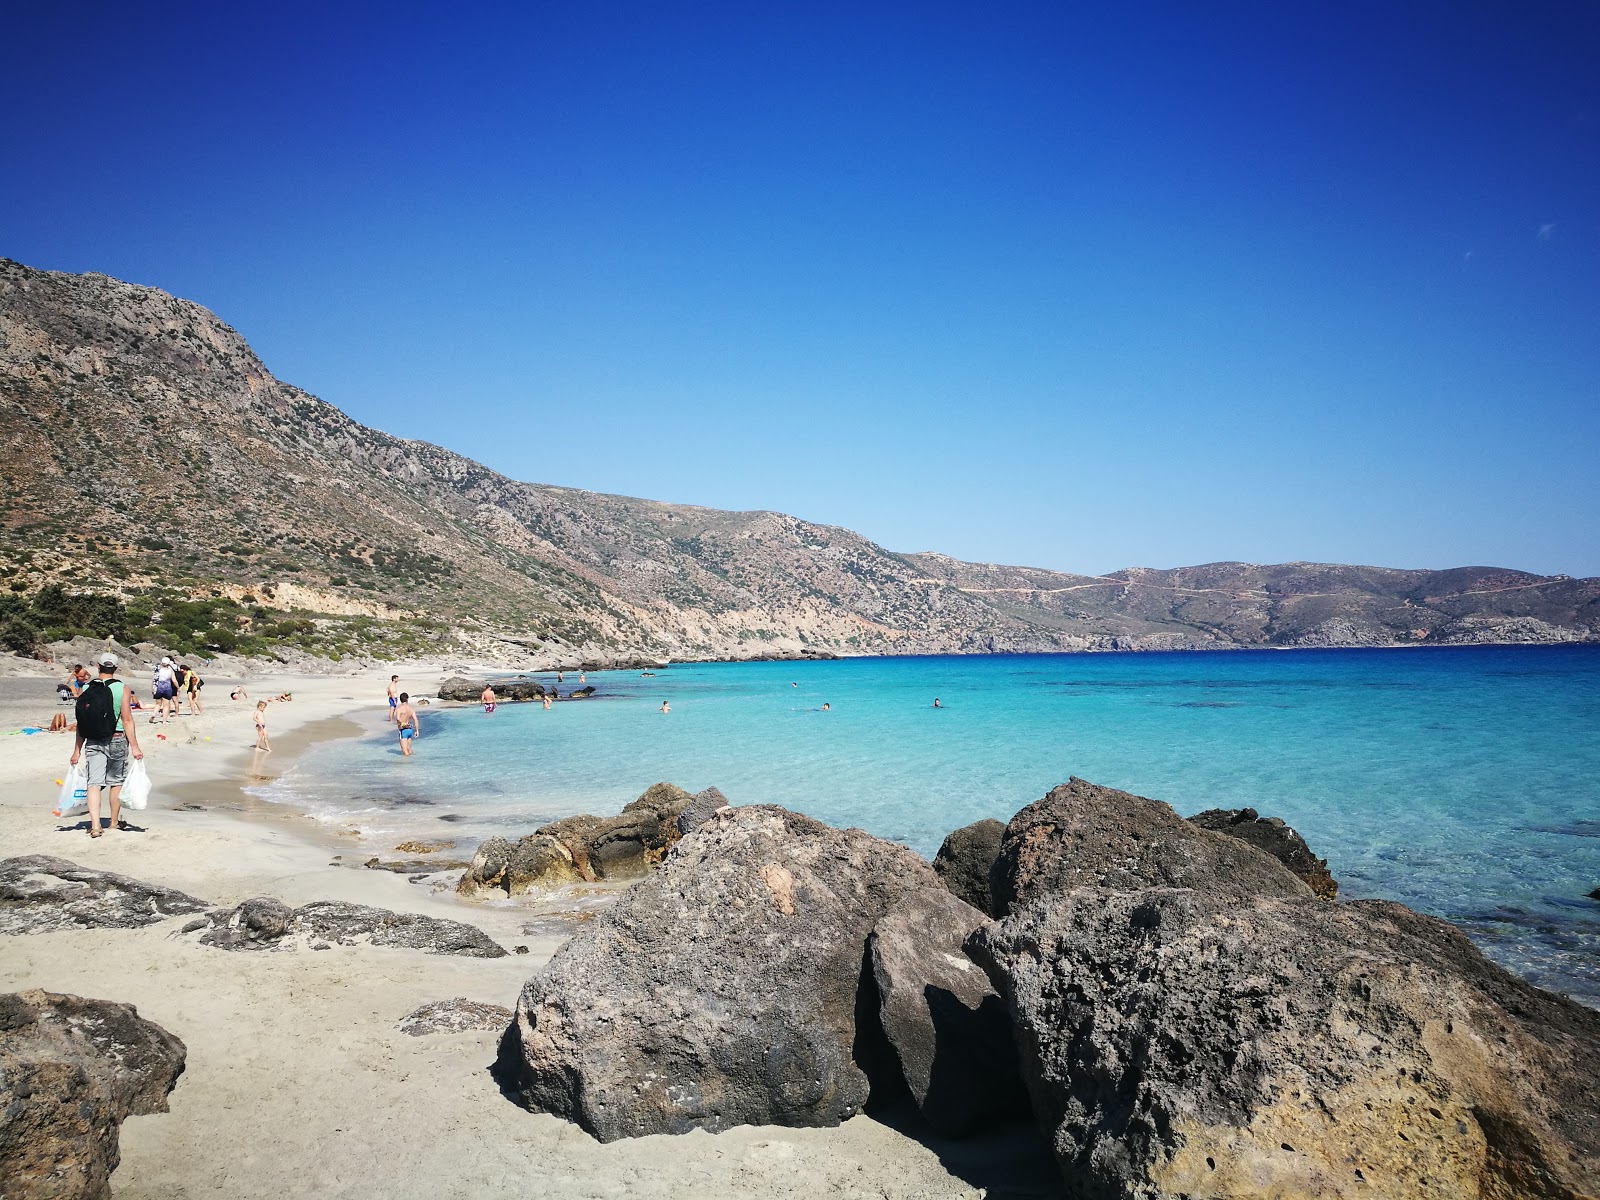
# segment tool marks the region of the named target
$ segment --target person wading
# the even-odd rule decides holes
[[[409,693],[401,692],[398,698],[399,703],[395,710],[394,718],[398,729],[399,742],[402,754],[406,756],[411,756],[413,740],[419,736],[419,726],[417,716],[409,701]]]
[[[118,663],[114,655],[104,654],[96,661],[100,674],[86,686],[76,705],[76,740],[69,764],[77,766],[81,755],[84,761],[90,838],[101,838],[100,797],[102,788],[108,789],[109,820],[112,828],[123,829],[120,816],[120,793],[126,778],[130,751],[133,759],[143,759],[124,681],[115,678]]]

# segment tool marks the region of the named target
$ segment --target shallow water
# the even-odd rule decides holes
[[[735,803],[777,802],[837,825],[856,825],[932,856],[946,832],[983,816],[1005,818],[1071,774],[1166,801],[1186,816],[1204,808],[1249,806],[1290,821],[1329,862],[1346,898],[1387,897],[1458,922],[1492,957],[1536,982],[1600,1006],[1600,903],[1585,898],[1600,878],[1600,646],[912,658],[673,666],[652,679],[615,671],[591,676],[603,694],[577,703],[424,712],[414,759],[402,761],[390,735],[318,746],[261,793],[380,835],[423,831],[469,837],[526,832],[545,820],[579,811],[614,812],[654,781],[667,778],[694,791],[714,783]]]

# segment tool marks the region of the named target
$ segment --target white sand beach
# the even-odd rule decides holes
[[[5,855],[46,854],[183,890],[220,906],[267,894],[294,905],[336,899],[469,921],[509,948],[526,945],[529,952],[487,961],[366,945],[230,954],[175,935],[189,918],[179,917],[141,929],[82,929],[0,938],[0,991],[37,988],[127,1002],[185,1041],[189,1057],[166,1114],[134,1117],[124,1125],[113,1193],[123,1197],[462,1196],[508,1187],[543,1196],[918,1196],[1057,1195],[1060,1180],[1034,1140],[1019,1132],[963,1143],[922,1142],[897,1130],[898,1118],[858,1117],[833,1130],[743,1127],[722,1134],[640,1138],[603,1146],[566,1121],[520,1110],[501,1095],[488,1074],[498,1036],[494,1031],[409,1037],[395,1023],[422,1002],[460,997],[512,1007],[522,982],[560,946],[562,921],[539,920],[528,934],[526,907],[471,903],[389,872],[359,868],[370,853],[399,857],[392,846],[351,845],[336,862],[325,831],[293,812],[264,812],[238,790],[253,772],[251,703],[228,701],[228,680],[210,680],[203,715],[138,730],[155,788],[147,811],[126,814],[138,830],[89,839],[82,817],[59,820],[50,814],[72,744],[71,733],[0,736],[0,841]],[[269,706],[274,763],[282,764],[310,739],[356,732],[341,716],[381,710],[387,670],[342,677],[264,675],[247,681],[252,699],[290,691],[294,700]],[[57,709],[53,678],[0,678],[0,731],[42,723]],[[396,668],[424,695],[442,673],[436,665],[410,664]]]

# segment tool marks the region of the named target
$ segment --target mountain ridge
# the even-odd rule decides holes
[[[268,627],[270,613],[298,611],[320,621],[345,609],[487,653],[499,646],[592,656],[733,657],[806,653],[956,653],[1600,641],[1600,582],[1482,566],[1435,571],[1309,563],[1215,563],[1168,569],[1130,567],[1102,576],[958,560],[934,551],[895,553],[850,530],[767,510],[736,512],[513,480],[446,448],[378,431],[269,373],[239,333],[199,305],[103,275],[44,272],[0,258],[0,447],[4,447],[3,567],[13,592],[24,596],[53,581],[128,594],[144,589],[239,598],[241,630]]]

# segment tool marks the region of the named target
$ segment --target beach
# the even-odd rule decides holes
[[[126,1002],[186,1042],[188,1063],[163,1115],[131,1117],[123,1126],[115,1196],[467,1195],[487,1186],[513,1186],[552,1196],[953,1196],[1058,1194],[1060,1176],[1026,1127],[956,1144],[917,1134],[904,1114],[861,1115],[834,1129],[739,1127],[718,1135],[652,1136],[602,1145],[570,1123],[515,1107],[488,1077],[499,1033],[489,1031],[409,1037],[395,1023],[424,1002],[458,997],[512,1007],[524,981],[563,941],[561,918],[531,921],[525,906],[472,903],[390,872],[360,869],[368,856],[405,857],[392,847],[349,841],[291,811],[250,801],[239,788],[261,773],[251,753],[253,701],[287,691],[294,700],[268,705],[275,769],[310,742],[358,732],[348,717],[381,713],[388,668],[343,676],[260,675],[246,681],[252,702],[229,702],[229,680],[207,680],[204,715],[138,729],[155,789],[148,810],[124,814],[140,830],[87,838],[81,817],[59,820],[49,815],[73,740],[68,733],[5,736],[0,757],[0,839],[7,856],[45,854],[178,889],[223,907],[265,894],[295,905],[329,898],[469,922],[517,954],[485,960],[366,945],[230,954],[175,935],[189,918],[177,917],[141,929],[78,929],[0,938],[0,991],[37,988]],[[49,722],[56,676],[0,678],[0,730]],[[443,671],[436,663],[395,666],[418,694],[429,695]]]

